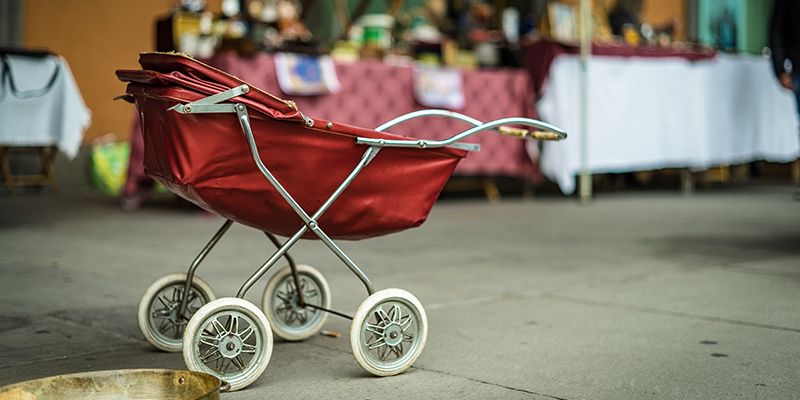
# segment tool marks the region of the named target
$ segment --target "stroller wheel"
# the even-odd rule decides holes
[[[401,289],[386,289],[370,295],[361,305],[356,313],[351,326],[350,336],[351,348],[358,364],[366,371],[378,376],[389,376],[399,374],[411,366],[423,350],[427,336],[427,318],[421,303],[410,293]]]
[[[232,391],[244,388],[261,376],[268,364],[272,353],[273,339],[268,321],[261,310],[248,301],[237,298],[220,298],[206,305],[196,312],[187,325],[184,336],[183,353],[184,362],[189,370],[211,374],[229,383]]]
[[[286,267],[270,278],[263,295],[262,307],[273,331],[276,335],[286,340],[293,341],[303,340],[312,336],[319,331],[327,318],[328,313],[311,307],[300,307],[298,303],[299,298],[297,289],[290,267]],[[331,300],[330,290],[326,280],[319,271],[307,265],[297,265],[297,270],[300,282],[300,290],[306,303],[328,309],[330,308]]]
[[[181,352],[182,339],[186,323],[197,310],[204,305],[216,299],[215,295],[209,284],[195,275],[187,302],[187,307],[184,318],[179,318],[178,312],[184,293],[186,278],[186,273],[173,273],[160,278],[147,289],[141,299],[138,308],[138,322],[140,330],[147,341],[160,350],[170,352]]]

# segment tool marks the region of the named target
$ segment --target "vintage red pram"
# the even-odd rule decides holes
[[[355,359],[367,372],[382,376],[400,374],[416,360],[426,343],[427,317],[419,300],[401,288],[376,291],[367,277],[332,240],[372,238],[421,225],[460,159],[479,146],[459,142],[480,131],[492,130],[525,138],[561,140],[567,135],[556,127],[526,118],[506,118],[486,123],[446,110],[424,110],[401,116],[373,130],[312,118],[301,113],[291,101],[282,100],[212,67],[180,54],[147,53],[140,55],[141,70],[118,70],[117,77],[128,84],[126,99],[134,101],[140,114],[145,146],[145,167],[148,174],[175,194],[227,220],[192,263],[188,272],[166,275],[149,287],[140,301],[138,316],[140,329],[147,340],[162,351],[182,351],[188,369],[213,374],[229,382],[233,390],[247,386],[263,373],[271,357],[273,332],[286,340],[303,340],[319,332],[329,312],[352,319],[350,342]],[[235,297],[217,299],[209,285],[194,274],[198,266],[234,221],[265,232],[278,249],[243,285]],[[316,268],[295,263],[287,252],[300,238],[322,240],[364,284],[369,295],[352,317],[330,310],[331,293],[326,281]],[[406,120],[426,116],[442,116],[466,121],[475,127],[442,141],[411,139],[382,131]],[[246,292],[283,256],[290,265],[276,273],[268,282],[263,297],[262,311],[244,298]],[[289,238],[283,244],[274,235]],[[533,132],[518,126],[536,127]]]

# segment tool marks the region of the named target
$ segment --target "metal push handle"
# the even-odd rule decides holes
[[[393,147],[406,147],[429,148],[448,146],[456,147],[472,151],[478,151],[481,147],[476,144],[460,143],[458,142],[480,131],[491,130],[505,135],[540,140],[564,140],[567,136],[566,132],[552,125],[536,120],[528,118],[504,118],[485,123],[469,116],[448,110],[434,109],[427,109],[409,113],[391,120],[377,127],[375,131],[382,131],[400,123],[421,117],[430,116],[439,116],[459,120],[473,125],[474,127],[447,139],[438,141],[424,140],[389,140],[357,137],[356,144],[363,144]],[[522,129],[505,126],[506,124],[523,125],[535,128],[535,130]]]
[[[469,116],[448,110],[436,109],[425,109],[408,113],[393,119],[374,129],[377,131],[382,131],[400,123],[413,119],[426,116],[440,116],[463,121],[475,126],[483,124],[482,122]]]
[[[533,127],[544,132],[534,131],[536,136],[527,130],[518,130],[515,135],[520,137],[524,131],[524,137],[534,138],[537,136],[553,140],[561,140],[567,137],[566,132],[550,124],[528,118],[516,117],[498,119],[487,123],[480,123],[476,120],[479,124],[448,139],[435,141],[431,140],[393,140],[358,137],[355,143],[375,146],[388,147],[434,148],[448,146],[462,147],[457,142],[484,130],[504,130],[508,132],[512,129],[503,125],[520,125]],[[427,110],[436,112],[414,115],[410,114],[398,118],[380,126],[379,128],[385,128],[392,125],[425,115],[436,115],[445,116],[469,122],[470,117],[444,110]]]

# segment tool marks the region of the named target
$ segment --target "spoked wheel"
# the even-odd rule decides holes
[[[244,388],[261,376],[270,360],[273,344],[272,334],[269,323],[261,310],[248,301],[237,298],[221,298],[210,303],[198,310],[187,325],[184,337],[183,354],[184,362],[189,370],[211,374],[229,383],[232,391]]]
[[[370,295],[361,305],[356,313],[351,326],[350,336],[351,348],[358,364],[366,371],[378,376],[389,376],[398,374],[409,368],[422,352],[427,336],[427,318],[421,303],[410,293],[401,289],[386,289]]]
[[[297,265],[297,271],[299,276],[300,288],[296,285],[289,266],[276,273],[269,281],[263,295],[262,307],[273,331],[276,335],[286,340],[293,341],[303,340],[312,336],[319,331],[327,318],[328,313],[309,306],[300,307],[298,293],[302,293],[304,301],[308,304],[329,309],[331,302],[330,290],[327,282],[319,271],[307,265]]]
[[[141,299],[138,309],[138,322],[140,330],[147,341],[160,350],[170,352],[180,352],[182,347],[182,339],[186,324],[193,314],[204,305],[216,299],[211,287],[204,281],[198,277],[194,277],[187,301],[187,306],[183,318],[178,317],[178,310],[184,296],[185,284],[187,275],[183,273],[173,273],[160,278],[147,289]]]

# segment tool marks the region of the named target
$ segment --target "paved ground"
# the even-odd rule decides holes
[[[400,287],[413,293],[425,304],[430,326],[427,346],[413,367],[399,376],[379,379],[365,373],[353,359],[348,340],[349,320],[331,316],[324,329],[341,333],[340,339],[320,335],[296,344],[276,340],[271,362],[263,376],[243,391],[223,395],[224,399],[299,398],[620,399],[797,399],[800,385],[800,202],[792,201],[790,185],[750,185],[699,191],[689,199],[669,190],[600,194],[588,208],[563,197],[540,197],[528,202],[511,199],[493,205],[480,200],[440,200],[423,227],[367,241],[339,243],[379,288]],[[0,385],[53,375],[94,370],[138,368],[185,368],[180,354],[155,351],[139,334],[135,309],[145,288],[165,273],[184,270],[223,221],[200,216],[191,208],[175,207],[169,199],[160,199],[133,213],[122,212],[112,198],[40,196],[0,197]],[[234,295],[243,281],[273,252],[263,234],[235,225],[198,271],[220,297]],[[294,252],[296,260],[319,268],[331,285],[335,308],[352,314],[367,294],[359,281],[319,242],[302,242]],[[264,281],[248,292],[247,299],[259,304]]]

